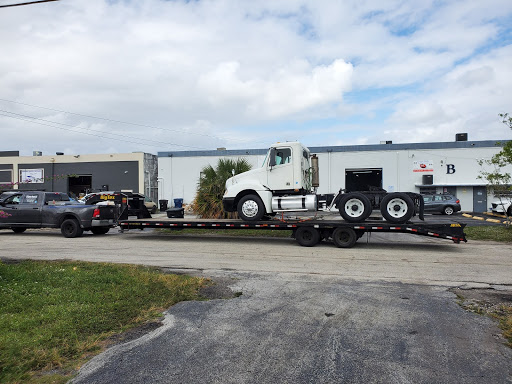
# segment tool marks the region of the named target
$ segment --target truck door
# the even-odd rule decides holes
[[[42,194],[37,192],[28,192],[30,193],[25,193],[20,203],[17,207],[18,213],[17,212],[18,218],[17,223],[26,224],[32,224],[41,225],[41,209],[40,209],[42,202]]]
[[[267,165],[267,186],[274,191],[289,191],[294,190],[294,172],[293,161],[295,161],[293,152],[291,147],[282,146],[271,149]],[[299,157],[296,161],[300,161]]]
[[[2,225],[16,223],[18,219],[18,208],[22,199],[23,195],[21,194],[16,194],[12,195],[5,199],[3,204],[0,208],[6,215],[0,218],[0,222]]]

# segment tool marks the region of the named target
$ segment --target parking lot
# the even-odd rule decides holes
[[[292,239],[178,235],[169,236],[155,231],[131,231],[121,234],[114,231],[104,236],[85,235],[75,239],[66,239],[56,230],[30,230],[22,235],[0,230],[1,257],[15,259],[70,259],[153,265],[175,271],[210,277],[242,295],[238,298],[181,303],[169,310],[161,327],[139,339],[112,348],[86,365],[76,379],[77,383],[137,383],[150,382],[245,383],[366,382],[429,383],[462,382],[467,383],[510,382],[512,353],[500,337],[500,331],[491,319],[462,310],[451,287],[509,289],[512,285],[512,245],[477,241],[457,245],[450,241],[400,234],[364,235],[352,249],[340,249],[326,243],[310,248],[301,247]]]

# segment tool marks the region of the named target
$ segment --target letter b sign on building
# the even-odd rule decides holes
[[[446,164],[447,169],[446,174],[454,174],[456,172],[455,167],[455,165],[453,164]]]

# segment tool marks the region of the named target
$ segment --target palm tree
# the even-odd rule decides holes
[[[197,215],[202,218],[234,218],[237,213],[232,213],[224,212],[222,204],[222,199],[225,189],[226,180],[233,175],[233,169],[235,174],[243,173],[251,169],[251,166],[245,158],[240,158],[236,160],[228,159],[219,159],[215,169],[210,165],[203,168],[200,174],[195,200],[192,203],[192,208]]]

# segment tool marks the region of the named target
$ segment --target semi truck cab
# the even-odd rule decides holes
[[[245,221],[257,221],[280,212],[321,211],[329,211],[335,206],[345,221],[352,222],[361,222],[366,220],[370,215],[373,209],[380,209],[382,215],[386,221],[394,223],[404,223],[417,213],[423,220],[423,200],[420,194],[409,192],[401,192],[389,193],[383,190],[373,191],[353,191],[345,193],[341,188],[337,193],[322,195],[316,195],[316,189],[319,185],[318,170],[318,159],[315,154],[311,156],[309,149],[298,142],[274,143],[270,148],[261,167],[229,178],[226,182],[223,203],[224,210],[228,212],[237,211],[240,218]]]

